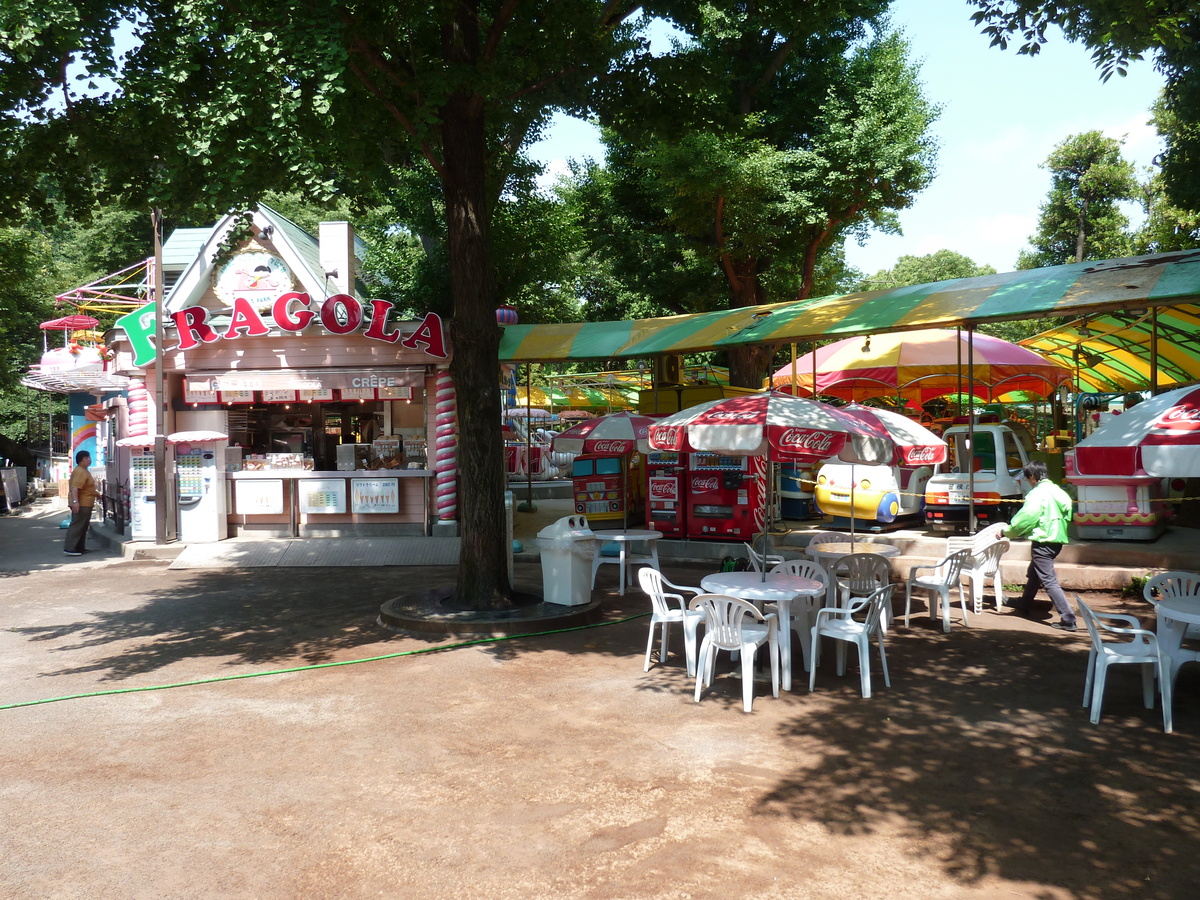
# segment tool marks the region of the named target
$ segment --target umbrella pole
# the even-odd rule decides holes
[[[850,469],[850,536],[851,552],[854,553],[855,533],[855,497],[854,499],[856,478],[855,469],[855,464],[851,462]]]
[[[770,442],[768,437],[767,441],[766,468],[765,474],[766,484],[763,491],[765,507],[763,519],[764,523],[764,539],[761,549],[763,558],[761,568],[761,584],[766,582],[766,560],[773,507],[771,503],[772,467]],[[764,435],[768,434],[764,424]]]

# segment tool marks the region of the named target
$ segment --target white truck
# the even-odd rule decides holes
[[[1034,448],[1034,438],[1023,425],[1013,422],[1005,423],[980,417],[972,427],[968,424],[954,424],[941,435],[950,447],[948,461],[942,472],[932,476],[926,484],[924,513],[926,526],[935,531],[973,531],[993,523],[1010,520],[1020,507],[1029,487],[1022,475],[1022,470]],[[971,521],[972,495],[975,521]]]

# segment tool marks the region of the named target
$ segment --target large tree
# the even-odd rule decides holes
[[[977,265],[969,257],[947,249],[922,256],[905,255],[900,257],[892,268],[879,271],[859,282],[856,290],[881,290],[895,287],[931,283],[946,280],[995,274],[995,269],[988,265]]]
[[[1037,232],[1030,239],[1033,250],[1021,252],[1017,265],[1022,269],[1128,255],[1131,250],[1128,217],[1120,210],[1119,202],[1138,199],[1140,192],[1133,165],[1122,157],[1120,141],[1106,137],[1097,130],[1070,136],[1056,146],[1043,165],[1052,175],[1051,188],[1040,210]]]
[[[818,32],[812,18],[779,21],[751,3],[732,8],[706,7],[698,38],[654,70],[656,89],[645,103],[616,87],[602,110],[608,152],[606,169],[592,166],[573,187],[596,251],[610,262],[607,271],[647,298],[646,306],[679,313],[810,297],[822,272],[822,254],[836,261],[845,236],[872,228],[896,230],[895,216],[931,178],[934,149],[927,130],[937,112],[924,98],[900,37],[882,32],[878,4],[852,6]],[[762,346],[729,351],[731,384],[759,387],[773,348]]]
[[[0,214],[23,216],[27,205],[46,206],[40,177],[53,172],[61,199],[77,208],[91,208],[95,173],[103,174],[106,191],[184,215],[248,207],[269,188],[375,197],[397,170],[423,161],[435,174],[442,193],[453,314],[449,329],[455,353],[451,369],[461,396],[459,456],[462,547],[457,584],[459,601],[475,607],[507,605],[512,591],[506,573],[502,499],[504,479],[499,419],[497,288],[491,233],[494,209],[525,143],[537,134],[554,108],[582,112],[594,87],[619,67],[643,62],[626,24],[636,12],[673,17],[681,23],[703,21],[701,0],[639,3],[632,0],[453,0],[380,3],[290,0],[269,4],[240,0],[81,0],[48,4],[33,0],[9,0],[0,9],[0,139],[7,178],[0,182]],[[843,15],[843,0],[764,0],[756,5],[781,22],[795,17],[816,22]],[[120,54],[117,27],[133,32],[132,50]]]

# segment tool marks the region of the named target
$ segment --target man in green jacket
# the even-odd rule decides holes
[[[1053,562],[1068,541],[1067,529],[1072,513],[1072,501],[1065,491],[1047,478],[1048,470],[1044,461],[1032,461],[1023,467],[1023,475],[1031,486],[1023,505],[1003,533],[1010,537],[1029,537],[1031,541],[1031,559],[1027,572],[1027,579],[1021,598],[1005,603],[1026,618],[1031,611],[1034,597],[1040,588],[1044,588],[1060,615],[1060,621],[1052,623],[1051,627],[1072,632],[1077,631],[1076,617],[1059,584]]]

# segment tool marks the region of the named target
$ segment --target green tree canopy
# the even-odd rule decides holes
[[[906,255],[900,257],[892,268],[878,271],[873,275],[860,281],[856,286],[855,290],[881,290],[895,287],[929,283],[952,279],[965,278],[994,274],[996,270],[988,265],[977,266],[969,257],[947,249],[942,249],[934,253],[921,256]]]
[[[1031,250],[1021,252],[1017,265],[1021,269],[1124,256],[1131,252],[1128,217],[1120,210],[1119,201],[1138,199],[1140,192],[1133,165],[1121,155],[1121,142],[1094,130],[1069,137],[1057,145],[1043,165],[1052,174],[1052,184],[1046,200],[1041,206],[1037,233],[1030,237]]]

